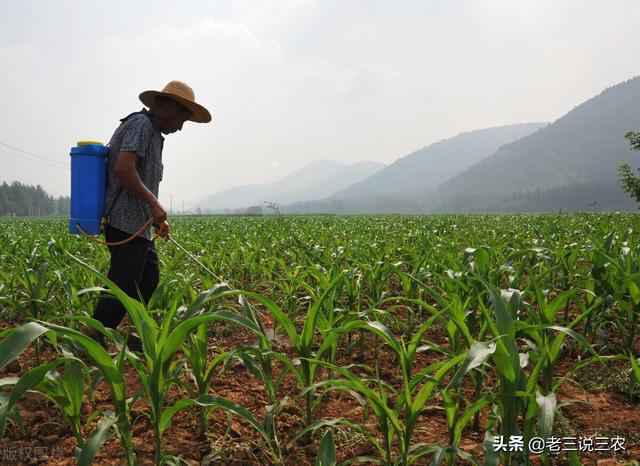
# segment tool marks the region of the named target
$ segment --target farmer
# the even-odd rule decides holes
[[[186,121],[205,123],[212,121],[208,110],[196,102],[192,88],[180,81],[171,81],[160,91],[146,91],[139,94],[140,101],[150,109],[134,113],[122,119],[109,143],[108,176],[106,188],[105,213],[106,220],[105,237],[108,243],[120,242],[129,238],[138,231],[151,219],[157,235],[168,238],[170,234],[166,208],[158,201],[158,191],[163,172],[162,153],[164,138],[161,134],[169,134],[180,130]],[[137,299],[141,296],[147,302],[159,283],[158,259],[150,226],[146,226],[138,236],[123,244],[109,247],[111,259],[108,277],[128,295]],[[124,317],[126,310],[117,299],[103,295],[97,304],[93,317],[107,327],[115,329]],[[129,339],[129,347],[133,350],[140,350],[139,340]],[[102,334],[90,330],[90,335],[103,343]]]

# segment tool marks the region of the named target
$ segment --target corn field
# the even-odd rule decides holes
[[[161,262],[161,284],[147,303],[130,298],[107,279],[108,249],[67,233],[66,219],[0,220],[0,386],[0,464],[94,464],[159,465],[236,464],[527,465],[552,464],[637,464],[640,457],[640,215],[614,213],[526,215],[181,217],[173,220],[173,237],[216,275],[210,274],[168,241],[156,240]],[[121,301],[128,311],[127,321],[115,332],[91,318],[97,299],[106,293]],[[143,352],[130,352],[126,343],[133,333],[141,338]],[[106,348],[85,335],[89,327],[105,335]]]

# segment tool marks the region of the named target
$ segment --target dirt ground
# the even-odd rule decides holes
[[[581,452],[580,457],[583,465],[612,466],[640,459],[640,400],[631,396],[625,388],[625,365],[608,363],[589,367],[564,384],[557,394],[559,403],[568,402],[561,410],[575,437],[624,437],[623,449],[619,451]],[[218,410],[211,415],[209,435],[203,438],[199,437],[197,412],[193,409],[178,412],[164,438],[164,448],[167,453],[180,457],[192,465],[209,464],[249,465],[274,463],[268,452],[262,451],[259,434],[247,424]],[[0,465],[39,464],[58,466],[75,464],[74,451],[76,440],[54,403],[35,393],[27,393],[18,405],[24,419],[25,433],[9,425],[6,437],[0,440]],[[299,466],[314,465],[320,436],[304,439],[287,445],[304,424],[304,400],[295,400],[295,379],[288,373],[281,391],[282,395],[290,394],[291,398],[278,418],[278,427],[281,434],[284,464]],[[238,363],[213,381],[212,394],[230,399],[245,407],[260,419],[265,413],[266,398],[263,385]],[[314,413],[315,419],[344,418],[372,432],[378,432],[375,418],[371,412],[367,413],[353,397],[343,392],[333,391],[327,395]],[[139,465],[152,465],[154,452],[153,430],[144,414],[148,408],[142,399],[132,408],[134,445]],[[377,363],[383,379],[396,386],[400,380],[397,360],[384,346],[378,345],[378,351],[356,352],[350,361],[344,358],[338,364],[359,363],[373,365]],[[447,444],[449,435],[443,410],[429,409],[421,416],[413,441]],[[339,462],[355,455],[375,455],[376,451],[370,441],[357,431],[341,427],[334,435]],[[209,336],[212,352],[252,343],[252,335],[241,332]],[[109,440],[97,454],[94,465],[124,465],[124,454],[116,437]],[[463,434],[462,448],[475,456],[481,457],[486,412],[482,412],[480,433],[468,427]],[[94,401],[85,400],[84,413],[85,419],[95,410],[112,410],[110,393],[103,381],[97,388]],[[34,365],[34,348],[29,348],[19,359],[0,373],[0,377],[18,376]],[[128,395],[135,393],[141,386],[137,373],[129,366],[126,373]],[[434,357],[424,353],[417,356],[416,366],[420,368],[433,361]],[[43,359],[47,361],[58,357],[52,348],[44,346]],[[569,464],[563,454],[551,456],[551,464]],[[174,402],[186,395],[174,388],[168,396]],[[560,374],[571,361],[565,359],[557,366]],[[284,343],[279,349],[292,355],[292,349]],[[433,341],[442,340],[444,335],[426,335]],[[436,406],[443,401],[436,396],[431,404]],[[376,348],[374,341],[367,341],[366,348]],[[430,464],[428,457],[415,464]],[[555,435],[562,437],[563,433],[559,431]]]

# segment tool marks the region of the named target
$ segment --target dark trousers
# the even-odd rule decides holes
[[[159,280],[159,270],[157,253],[153,242],[144,238],[137,237],[129,242],[119,246],[109,247],[111,257],[110,268],[107,276],[129,296],[138,299],[141,295],[146,303],[157,287]],[[106,296],[101,297],[95,308],[93,317],[101,322],[105,327],[116,328],[126,314],[124,307],[114,296]],[[107,225],[105,232],[106,242],[117,242],[128,238],[132,235]]]

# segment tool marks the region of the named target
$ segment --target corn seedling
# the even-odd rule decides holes
[[[344,333],[356,328],[361,328],[378,336],[394,353],[398,361],[402,377],[402,385],[399,391],[375,377],[371,379],[364,379],[345,368],[323,363],[324,366],[330,367],[344,378],[338,379],[330,379],[317,383],[316,387],[342,390],[359,395],[376,415],[379,429],[382,434],[382,442],[374,442],[382,458],[362,457],[357,461],[373,461],[388,465],[400,465],[405,466],[428,454],[433,454],[437,449],[431,445],[412,445],[412,438],[418,419],[446,376],[468,357],[466,352],[443,361],[436,362],[427,366],[414,375],[413,370],[416,352],[424,350],[422,343],[423,336],[441,315],[437,313],[420,326],[409,342],[398,341],[390,330],[379,322],[356,321],[348,323],[335,332]],[[394,439],[398,441],[399,457],[393,457]]]

